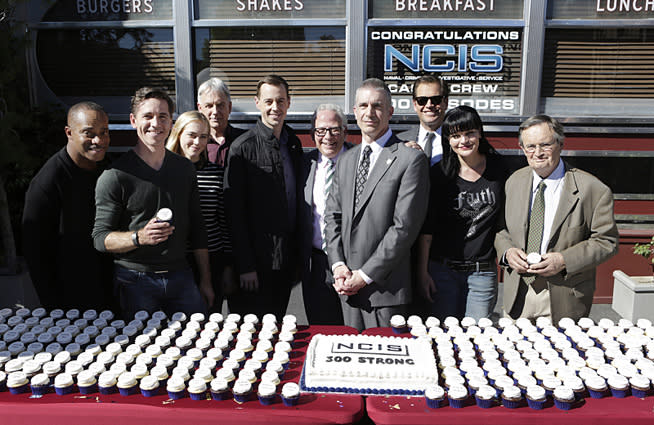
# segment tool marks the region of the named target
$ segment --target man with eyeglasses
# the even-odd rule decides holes
[[[562,161],[560,157],[564,140],[563,125],[547,115],[535,115],[519,126],[519,143],[530,165],[515,172],[506,182],[505,212],[495,244],[501,265],[505,267],[504,282],[504,313],[513,318],[528,318],[549,317],[555,323],[564,316],[576,320],[589,314],[595,288],[596,266],[617,253],[618,233],[613,213],[613,195],[610,189],[597,178]]]
[[[324,222],[325,204],[331,188],[336,164],[342,153],[351,147],[350,143],[345,142],[347,131],[347,120],[340,106],[330,104],[320,104],[311,118],[311,136],[317,148],[304,155],[304,197],[302,221],[304,225],[302,248],[303,263],[302,272],[303,296],[305,309],[309,323],[313,325],[343,325],[343,316],[339,298],[333,287],[334,280],[325,251],[326,243],[324,236],[325,220]]]
[[[448,104],[448,88],[446,83],[439,78],[431,75],[425,75],[416,80],[413,87],[413,106],[421,124],[396,136],[401,139],[409,142],[408,146],[421,149],[430,160],[430,166],[440,161],[442,157],[441,132],[441,127]]]

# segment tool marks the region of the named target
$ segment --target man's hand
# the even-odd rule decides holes
[[[546,277],[549,277],[557,274],[564,270],[566,266],[565,261],[561,253],[555,252],[550,252],[542,255],[542,260],[538,263],[530,265],[526,272],[539,275]]]
[[[506,251],[505,256],[506,260],[509,266],[518,273],[528,273],[529,265],[526,260],[527,254],[522,250],[518,248],[510,248]]]
[[[422,296],[430,303],[434,303],[434,296],[437,292],[434,282],[431,276],[427,273],[422,272],[418,277],[418,287]]]
[[[156,245],[167,240],[176,228],[167,222],[158,222],[156,218],[152,218],[146,225],[146,226],[138,231],[139,245]]]
[[[405,146],[415,149],[422,152],[423,150],[417,142],[413,141],[407,141],[406,143],[405,141]]]
[[[334,286],[335,285],[343,285],[346,279],[350,278],[352,276],[352,272],[350,270],[347,266],[343,264],[335,268],[333,273],[335,282]]]
[[[249,291],[251,292],[258,291],[259,285],[257,271],[245,273],[240,275],[240,287],[245,291]]]
[[[362,288],[366,286],[366,283],[361,276],[358,270],[355,270],[350,277],[343,284],[342,289],[343,295],[355,295]]]
[[[201,283],[200,281],[199,289],[207,304],[207,307],[210,308],[213,306],[215,298],[215,294],[212,285],[210,281],[206,282],[202,281]]]

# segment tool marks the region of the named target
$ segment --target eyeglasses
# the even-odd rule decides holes
[[[523,147],[526,152],[530,153],[534,153],[539,148],[544,152],[550,152],[554,149],[554,145],[556,145],[556,142],[550,142],[546,143],[536,144],[524,145]]]
[[[446,96],[439,95],[437,96],[422,96],[414,97],[414,99],[418,105],[423,106],[425,106],[429,100],[434,105],[440,104]]]
[[[339,136],[341,135],[343,131],[342,127],[334,127],[328,128],[324,127],[326,128],[316,128],[313,130],[316,136],[323,137],[327,134],[328,131],[332,136]]]

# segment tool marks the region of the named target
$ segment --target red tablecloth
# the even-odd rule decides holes
[[[48,394],[39,399],[31,398],[30,394],[14,395],[3,391],[0,395],[0,424],[35,424],[94,425],[109,424],[131,425],[154,424],[159,425],[210,424],[265,424],[279,423],[284,424],[343,424],[355,422],[362,417],[364,410],[363,397],[354,395],[320,394],[302,394],[299,404],[294,407],[284,406],[279,399],[271,406],[262,406],[256,398],[240,405],[233,400],[217,401],[210,400],[194,401],[188,398],[170,402],[165,395],[146,398],[139,394],[125,397],[117,394],[108,396],[96,394],[86,397],[75,394],[64,396]],[[299,327],[290,357],[291,363],[283,378],[283,382],[299,380],[307,345],[312,335],[317,333],[334,334],[357,334],[356,329],[342,326],[314,326],[310,327]]]
[[[420,424],[495,425],[521,425],[525,424],[570,425],[614,425],[622,423],[626,425],[654,425],[654,397],[649,397],[643,400],[631,397],[620,399],[609,397],[602,399],[587,398],[577,407],[569,411],[563,411],[551,405],[540,411],[534,410],[526,406],[515,409],[508,409],[501,406],[485,409],[477,407],[472,399],[470,405],[460,409],[455,409],[448,406],[437,409],[431,409],[427,407],[423,397],[377,396],[369,396],[366,400],[366,409],[369,417],[377,424]],[[361,332],[368,335],[397,336],[390,328],[372,328]],[[411,336],[407,333],[400,336]]]

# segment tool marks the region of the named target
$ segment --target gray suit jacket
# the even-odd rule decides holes
[[[417,142],[417,137],[418,139],[420,125],[416,125],[410,129],[398,134],[397,135],[397,136],[400,140]]]
[[[566,169],[560,201],[553,222],[547,251],[562,253],[567,268],[563,272],[547,278],[537,277],[545,280],[550,291],[551,311],[554,324],[562,317],[580,318],[588,315],[592,301],[595,285],[596,266],[617,253],[618,243],[618,232],[613,213],[613,196],[611,190],[598,179],[590,174],[565,164]],[[506,198],[504,215],[500,231],[495,238],[495,245],[499,258],[511,247],[526,249],[533,176],[530,166],[517,171],[507,180],[505,188]],[[520,282],[520,275],[508,267],[504,275],[504,306],[506,312],[510,312],[515,302]]]
[[[355,295],[349,297],[348,304],[365,309],[406,304],[411,300],[411,288],[410,249],[416,238],[425,218],[429,192],[429,168],[427,159],[420,151],[406,147],[396,136],[391,136],[370,173],[356,210],[354,204],[355,178],[361,150],[361,144],[344,153],[337,163],[333,182],[327,202],[325,218],[326,224],[327,251],[330,264],[342,261],[352,270],[362,269],[375,281],[362,289]]]

